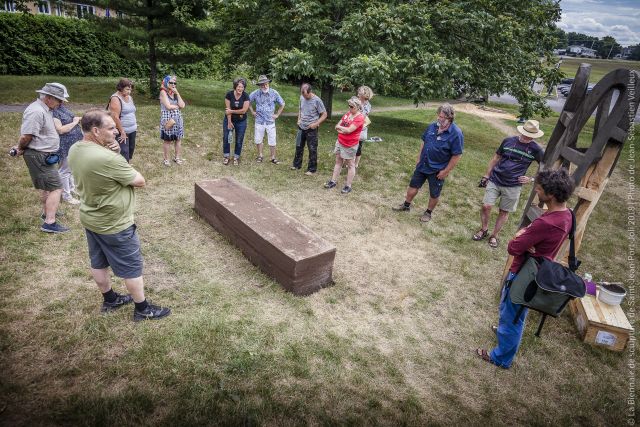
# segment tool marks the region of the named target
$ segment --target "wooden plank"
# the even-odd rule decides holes
[[[530,206],[527,212],[527,214],[531,222],[532,222],[539,217],[544,213],[543,209],[533,205],[531,206]]]
[[[566,146],[562,148],[561,153],[560,153],[563,158],[577,165],[582,164],[583,161],[585,156],[584,154],[570,147]]]
[[[598,191],[590,189],[583,187],[579,187],[575,189],[574,194],[575,195],[580,198],[592,202],[597,199],[599,195]]]
[[[332,271],[336,250],[334,246],[320,237],[310,229],[265,199],[256,192],[240,184],[232,178],[224,178],[195,184],[195,210],[218,231],[229,238],[245,255],[249,260],[278,282],[287,290],[298,295],[307,295],[332,284]]]
[[[574,112],[570,112],[565,110],[560,114],[559,121],[565,128],[568,127],[570,122],[573,118],[575,114]]]

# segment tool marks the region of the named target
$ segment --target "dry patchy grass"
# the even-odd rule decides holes
[[[434,111],[374,112],[370,135],[381,135],[386,142],[366,145],[353,192],[347,196],[321,188],[334,164],[330,151],[336,138],[331,125],[322,126],[318,175],[311,178],[287,169],[294,152],[294,118],[283,118],[278,125],[280,166],[253,163],[252,125],[248,130],[241,167],[221,165],[221,110],[192,106],[186,109],[185,166],[165,168],[161,165],[161,145],[156,134],[158,108],[141,105],[139,144],[133,164],[148,179],[148,187],[138,192],[137,218],[145,261],[145,279],[149,298],[173,307],[173,315],[164,321],[133,324],[129,308],[105,317],[99,314],[100,296],[89,276],[86,244],[76,209],[65,206],[65,222],[73,231],[61,237],[39,233],[39,207],[22,160],[1,157],[0,252],[0,344],[2,365],[0,422],[9,425],[54,424],[250,424],[269,425],[372,424],[376,425],[471,424],[621,424],[626,406],[625,355],[594,349],[580,342],[568,314],[547,323],[542,339],[532,337],[539,316],[531,314],[518,360],[510,371],[500,370],[473,357],[473,348],[495,343],[489,325],[497,319],[497,283],[506,258],[505,241],[515,231],[517,216],[508,222],[498,251],[469,239],[477,225],[482,192],[475,184],[511,122],[498,128],[473,115],[459,114],[459,123],[466,135],[465,155],[445,187],[433,221],[425,228],[417,219],[427,200],[422,192],[412,213],[396,215],[389,207],[402,201],[422,131]],[[287,293],[244,258],[240,252],[193,211],[193,182],[228,175],[251,187],[338,247],[334,270],[335,285],[302,299]],[[581,252],[587,269],[603,280],[624,278],[624,174],[619,168],[592,218]],[[5,112],[0,123],[1,146],[9,146],[17,135],[21,115]],[[116,290],[124,288],[120,280],[113,279]]]

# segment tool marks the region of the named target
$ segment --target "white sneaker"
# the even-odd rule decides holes
[[[72,196],[71,196],[67,198],[63,198],[63,200],[67,203],[71,204],[72,205],[77,205],[81,203],[80,200],[79,200]]]

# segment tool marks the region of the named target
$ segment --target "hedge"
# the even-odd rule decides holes
[[[127,45],[127,41],[100,28],[88,20],[41,15],[18,13],[0,13],[0,74],[15,75],[105,76],[149,77],[149,67],[145,58],[136,59],[124,58],[116,47]],[[224,53],[220,47],[209,50],[209,55],[204,60],[175,67],[165,64],[158,64],[159,74],[172,70],[176,72],[182,77],[218,77]]]

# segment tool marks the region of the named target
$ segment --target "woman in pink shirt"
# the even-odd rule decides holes
[[[349,110],[341,119],[335,127],[338,135],[334,151],[336,155],[336,161],[332,177],[324,186],[327,190],[336,187],[337,180],[344,163],[346,163],[347,169],[347,176],[345,185],[341,191],[344,195],[352,191],[351,185],[356,173],[355,163],[355,159],[359,143],[359,137],[363,127],[365,119],[362,113],[362,104],[358,97],[353,96],[348,100]]]

